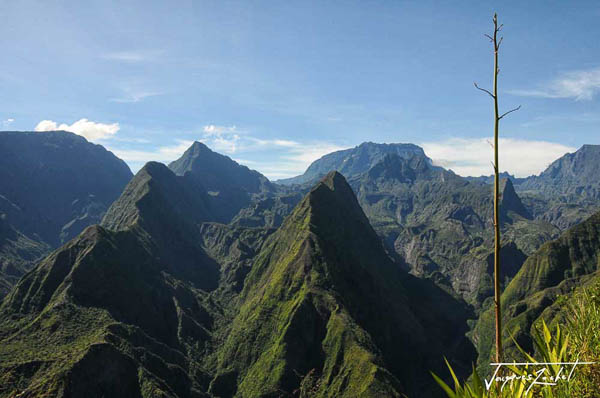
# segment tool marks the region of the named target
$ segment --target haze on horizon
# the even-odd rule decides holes
[[[487,88],[491,85],[492,51],[483,34],[489,32],[494,10],[505,25],[500,67],[501,106],[506,109],[521,104],[522,110],[501,121],[501,169],[520,177],[539,173],[553,160],[586,144],[598,144],[600,72],[598,25],[600,6],[595,2],[507,2],[499,7],[490,1],[458,5],[427,1],[416,3],[400,1],[326,3],[320,2],[264,2],[260,7],[242,2],[191,2],[174,6],[157,2],[89,2],[78,4],[27,1],[3,4],[1,33],[4,67],[0,75],[0,130],[69,130],[107,147],[136,171],[148,160],[168,162],[178,158],[195,139],[274,180],[301,174],[311,162],[331,151],[352,147],[365,141],[414,143],[420,145],[434,162],[465,176],[490,175],[491,102],[473,87],[473,80]]]

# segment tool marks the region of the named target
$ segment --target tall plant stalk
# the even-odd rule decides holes
[[[491,96],[494,103],[494,160],[493,164],[494,174],[494,208],[493,221],[495,242],[494,247],[494,294],[495,316],[496,358],[497,363],[502,362],[503,355],[502,344],[500,289],[500,241],[501,237],[500,233],[499,210],[499,154],[498,142],[499,132],[499,123],[502,118],[510,113],[520,109],[520,106],[500,115],[498,103],[498,79],[499,71],[498,56],[499,50],[503,37],[498,38],[498,34],[504,25],[498,25],[497,14],[495,13],[493,18],[494,30],[492,35],[484,35],[493,43],[494,57],[493,86],[493,92],[480,87],[474,82],[475,87]]]

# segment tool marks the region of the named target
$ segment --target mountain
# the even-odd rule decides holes
[[[218,266],[206,254],[200,246],[199,225],[205,221],[213,221],[208,206],[208,195],[190,175],[178,176],[163,164],[156,162],[149,162],[141,169],[125,188],[120,198],[113,203],[101,223],[104,228],[114,231],[130,231],[152,243],[152,253],[158,256],[170,273],[182,280],[188,281],[205,290],[215,289],[218,282]]]
[[[521,192],[525,202],[531,209],[536,218],[547,220],[563,230],[582,222],[600,209],[600,181],[597,177],[597,168],[600,163],[600,145],[585,145],[573,153],[569,153],[553,162],[547,169],[538,176],[529,177],[520,184],[517,189]]]
[[[13,230],[8,237],[0,238],[0,279],[7,277],[6,268],[12,268],[10,280],[22,275],[39,256],[76,236],[87,226],[99,222],[109,206],[117,198],[132,175],[126,164],[101,146],[90,143],[84,137],[64,131],[44,132],[6,132],[0,132],[0,216],[5,224],[4,231]],[[6,242],[13,242],[15,249],[7,249],[11,244]],[[0,298],[6,291],[0,288]],[[19,262],[18,272],[13,266]]]
[[[257,257],[240,296],[240,307],[218,357],[218,374],[211,384],[211,392],[224,396],[290,396],[297,389],[301,395],[350,397],[361,396],[400,396],[401,392],[420,392],[426,396],[427,370],[440,365],[441,355],[460,357],[468,363],[470,357],[469,344],[459,332],[447,334],[438,332],[467,314],[464,307],[433,285],[407,275],[387,256],[379,238],[370,226],[350,187],[339,173],[332,172],[316,185],[298,205],[284,223],[266,242]]]
[[[34,270],[23,277],[0,306],[0,396],[9,397],[20,393],[30,397],[53,396],[88,397],[115,396],[138,397],[142,396],[185,397],[202,397],[202,379],[209,379],[191,353],[203,349],[210,336],[207,329],[212,321],[205,299],[206,295],[192,284],[175,278],[165,271],[165,265],[153,255],[151,245],[138,234],[126,232],[112,232],[99,226],[92,226],[38,264]]]
[[[551,163],[540,175],[536,175],[525,178],[516,178],[506,173],[501,173],[501,175],[511,180],[530,214],[537,219],[547,221],[564,231],[573,226],[583,221],[600,209],[600,181],[596,175],[596,170],[600,162],[600,145],[584,145],[574,153],[568,153]],[[468,177],[469,180],[493,183],[493,176]]]
[[[503,312],[503,334],[508,346],[505,360],[518,359],[518,353],[513,344],[510,335],[514,336],[517,342],[523,347],[530,350],[533,348],[529,333],[536,321],[542,318],[547,320],[554,315],[556,300],[563,295],[569,295],[573,288],[600,277],[600,211],[583,222],[566,231],[557,239],[543,245],[532,255],[528,257],[519,271],[507,286],[501,297]],[[494,340],[494,309],[490,307],[480,318],[474,332],[474,339],[477,343],[480,363],[490,358]]]
[[[162,163],[150,162],[139,171],[105,215],[102,224],[89,227],[77,237],[52,253],[21,279],[0,305],[0,398],[23,392],[29,396],[58,396],[203,397],[212,377],[202,363],[207,350],[211,349],[212,333],[223,317],[225,309],[218,301],[232,295],[245,255],[251,256],[270,231],[203,224],[211,215],[206,203],[208,195],[192,175],[177,176]],[[207,251],[219,254],[213,257]]]
[[[138,172],[105,216],[102,225],[88,227],[80,235],[49,255],[19,281],[0,305],[0,396],[50,396],[207,397],[254,396],[255,392],[285,397],[313,391],[326,396],[325,384],[342,396],[399,396],[400,392],[413,392],[426,397],[432,390],[428,369],[442,370],[444,354],[465,374],[474,355],[473,347],[464,336],[469,309],[433,284],[407,275],[389,258],[343,177],[333,172],[306,195],[276,231],[268,228],[251,228],[207,222],[206,196],[193,175],[178,176],[161,163],[150,163]]]
[[[493,252],[492,215],[492,188],[484,182],[464,178],[433,164],[419,146],[404,144],[384,144],[364,143],[355,148],[326,155],[309,166],[305,174],[293,179],[293,183],[310,180],[313,176],[336,170],[345,175],[357,196],[359,203],[376,231],[384,240],[387,248],[406,269],[416,276],[430,278],[451,293],[463,298],[478,310],[486,299],[492,295],[492,278],[488,263]],[[534,252],[541,244],[558,236],[560,230],[546,219],[534,219],[531,211],[524,203],[510,179],[502,179],[501,184],[501,226],[503,234],[504,258],[507,262],[505,278],[507,282],[516,273],[526,257]],[[246,208],[237,215],[242,225],[264,225],[267,216],[274,220],[281,219],[288,207],[272,199]],[[309,183],[290,185],[295,194],[307,192]]]
[[[333,152],[328,154],[313,162],[303,174],[292,178],[277,180],[276,183],[285,185],[313,183],[331,171],[337,171],[348,177],[365,172],[377,163],[384,157],[389,154],[396,154],[401,157],[406,158],[410,158],[416,155],[425,157],[423,149],[413,144],[380,144],[369,142],[365,142],[354,148]]]
[[[48,245],[30,239],[25,236],[16,230],[2,218],[0,218],[0,298],[4,297],[21,276],[27,272],[33,262],[49,252],[50,249]]]
[[[569,153],[556,160],[552,163],[538,176],[531,176],[524,180],[520,185],[519,189],[522,191],[532,191],[542,194],[547,197],[556,196],[565,196],[578,199],[582,197],[596,199],[600,199],[600,181],[597,174],[597,166],[600,165],[600,145],[583,145],[580,149],[573,153]]]
[[[255,200],[266,197],[277,191],[277,187],[261,174],[237,163],[228,157],[212,151],[205,145],[199,142],[194,142],[179,159],[169,164],[169,168],[178,176],[183,176],[187,175],[194,178],[209,194],[208,200],[217,220],[226,223],[232,220],[241,209],[247,207]]]
[[[492,278],[488,265],[490,256],[493,251],[492,216],[492,189],[488,184],[472,182],[442,168],[433,166],[424,155],[416,155],[408,159],[395,155],[386,155],[382,160],[366,172],[349,178],[349,182],[356,193],[360,204],[378,234],[383,237],[388,247],[402,259],[412,274],[422,277],[429,277],[455,294],[462,297],[477,308],[492,294]],[[532,220],[509,179],[501,182],[501,226],[504,236],[503,243],[506,260],[510,262],[505,276],[509,280],[519,268],[525,258],[532,253],[544,242],[555,237],[558,232],[549,222]]]
[[[486,175],[488,176],[481,175],[483,176],[475,177],[469,176],[463,177],[470,181],[483,183],[490,184],[494,184],[494,175]],[[509,179],[514,185],[518,185],[525,179],[516,177],[508,172],[501,172],[498,176],[502,179]]]

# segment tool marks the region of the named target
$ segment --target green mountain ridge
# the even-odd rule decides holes
[[[478,351],[481,366],[491,355],[493,327],[491,309],[493,250],[491,231],[492,191],[486,182],[466,179],[433,164],[417,145],[368,143],[331,155],[313,167],[303,183],[282,187],[196,141],[181,158],[167,166],[156,162],[145,164],[103,215],[101,224],[89,227],[28,270],[32,263],[51,249],[13,227],[22,209],[7,197],[0,196],[5,216],[0,218],[0,258],[23,259],[0,263],[0,289],[13,287],[0,304],[0,397],[25,396],[238,397],[321,397],[442,396],[428,373],[447,374],[443,358],[447,356],[460,377],[467,375]],[[527,333],[536,321],[561,317],[557,297],[598,278],[600,212],[559,236],[561,227],[575,221],[574,214],[583,215],[596,203],[590,188],[584,201],[575,201],[577,191],[521,190],[522,181],[501,180],[501,214],[505,333],[520,328],[515,337],[525,348],[531,348]],[[554,162],[573,176],[586,175],[594,150],[585,149],[585,156]],[[332,170],[322,176],[328,167],[342,167],[347,175]],[[86,223],[70,220],[72,231]]]
[[[469,309],[430,283],[405,274],[389,259],[344,179],[335,173],[309,193],[277,231],[261,228],[244,228],[202,221],[202,210],[196,218],[177,213],[173,208],[189,200],[185,195],[174,197],[163,190],[188,186],[163,165],[150,163],[137,174],[105,217],[105,227],[93,225],[45,259],[19,281],[0,306],[0,397],[20,393],[30,396],[89,396],[175,397],[232,396],[237,384],[237,397],[283,390],[288,396],[317,389],[325,380],[332,389],[320,389],[353,396],[381,396],[382,392],[398,396],[400,391],[431,391],[427,369],[442,369],[442,354],[454,359],[465,373],[475,351],[464,336]],[[183,243],[183,256],[166,256],[157,239],[164,239],[171,222],[191,233],[197,227],[199,242],[192,248],[193,236]],[[219,271],[218,286],[208,285],[202,275],[211,275],[214,266]],[[255,330],[266,345],[252,345],[247,339]],[[261,376],[265,382],[258,385],[250,375]],[[191,249],[195,263],[187,262],[187,251]],[[266,362],[273,354],[275,370]],[[260,323],[252,314],[259,314]]]
[[[501,297],[503,312],[503,333],[508,346],[506,360],[518,359],[519,354],[512,343],[510,335],[514,336],[519,345],[529,350],[533,349],[529,331],[539,319],[551,320],[556,314],[557,309],[554,304],[560,296],[570,294],[573,288],[587,283],[592,279],[597,279],[600,265],[600,213],[596,213],[584,222],[569,229],[557,239],[545,244],[527,259],[519,271],[507,286]],[[474,339],[478,347],[480,364],[485,362],[490,356],[493,348],[493,309],[491,308],[482,314],[474,331]]]
[[[440,365],[443,353],[456,355],[456,346],[466,349],[463,359],[469,360],[468,343],[461,334],[440,336],[435,332],[443,323],[452,324],[457,313],[467,316],[466,309],[455,303],[454,315],[444,315],[429,299],[411,300],[408,293],[416,293],[416,280],[401,272],[385,253],[379,237],[373,231],[347,183],[339,173],[334,172],[327,175],[301,202],[278,230],[271,235],[258,255],[241,295],[241,307],[218,359],[220,374],[213,382],[211,391],[223,391],[227,382],[237,378],[239,384],[238,391],[227,391],[232,395],[244,397],[259,396],[287,396],[295,390],[311,396],[400,396],[399,391],[423,391],[428,376],[426,369]],[[445,295],[432,284],[423,284],[418,289],[436,291],[438,297]],[[413,313],[417,300],[422,311],[426,307],[432,314],[421,311],[418,316]],[[452,306],[450,296],[446,295],[447,305]]]

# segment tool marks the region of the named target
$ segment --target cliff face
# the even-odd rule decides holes
[[[90,143],[81,136],[62,131],[49,132],[0,132],[0,217],[5,225],[5,234],[0,237],[0,281],[0,298],[6,294],[8,288],[33,265],[40,256],[78,235],[85,227],[99,222],[110,205],[120,194],[132,175],[126,164],[101,146]]]

